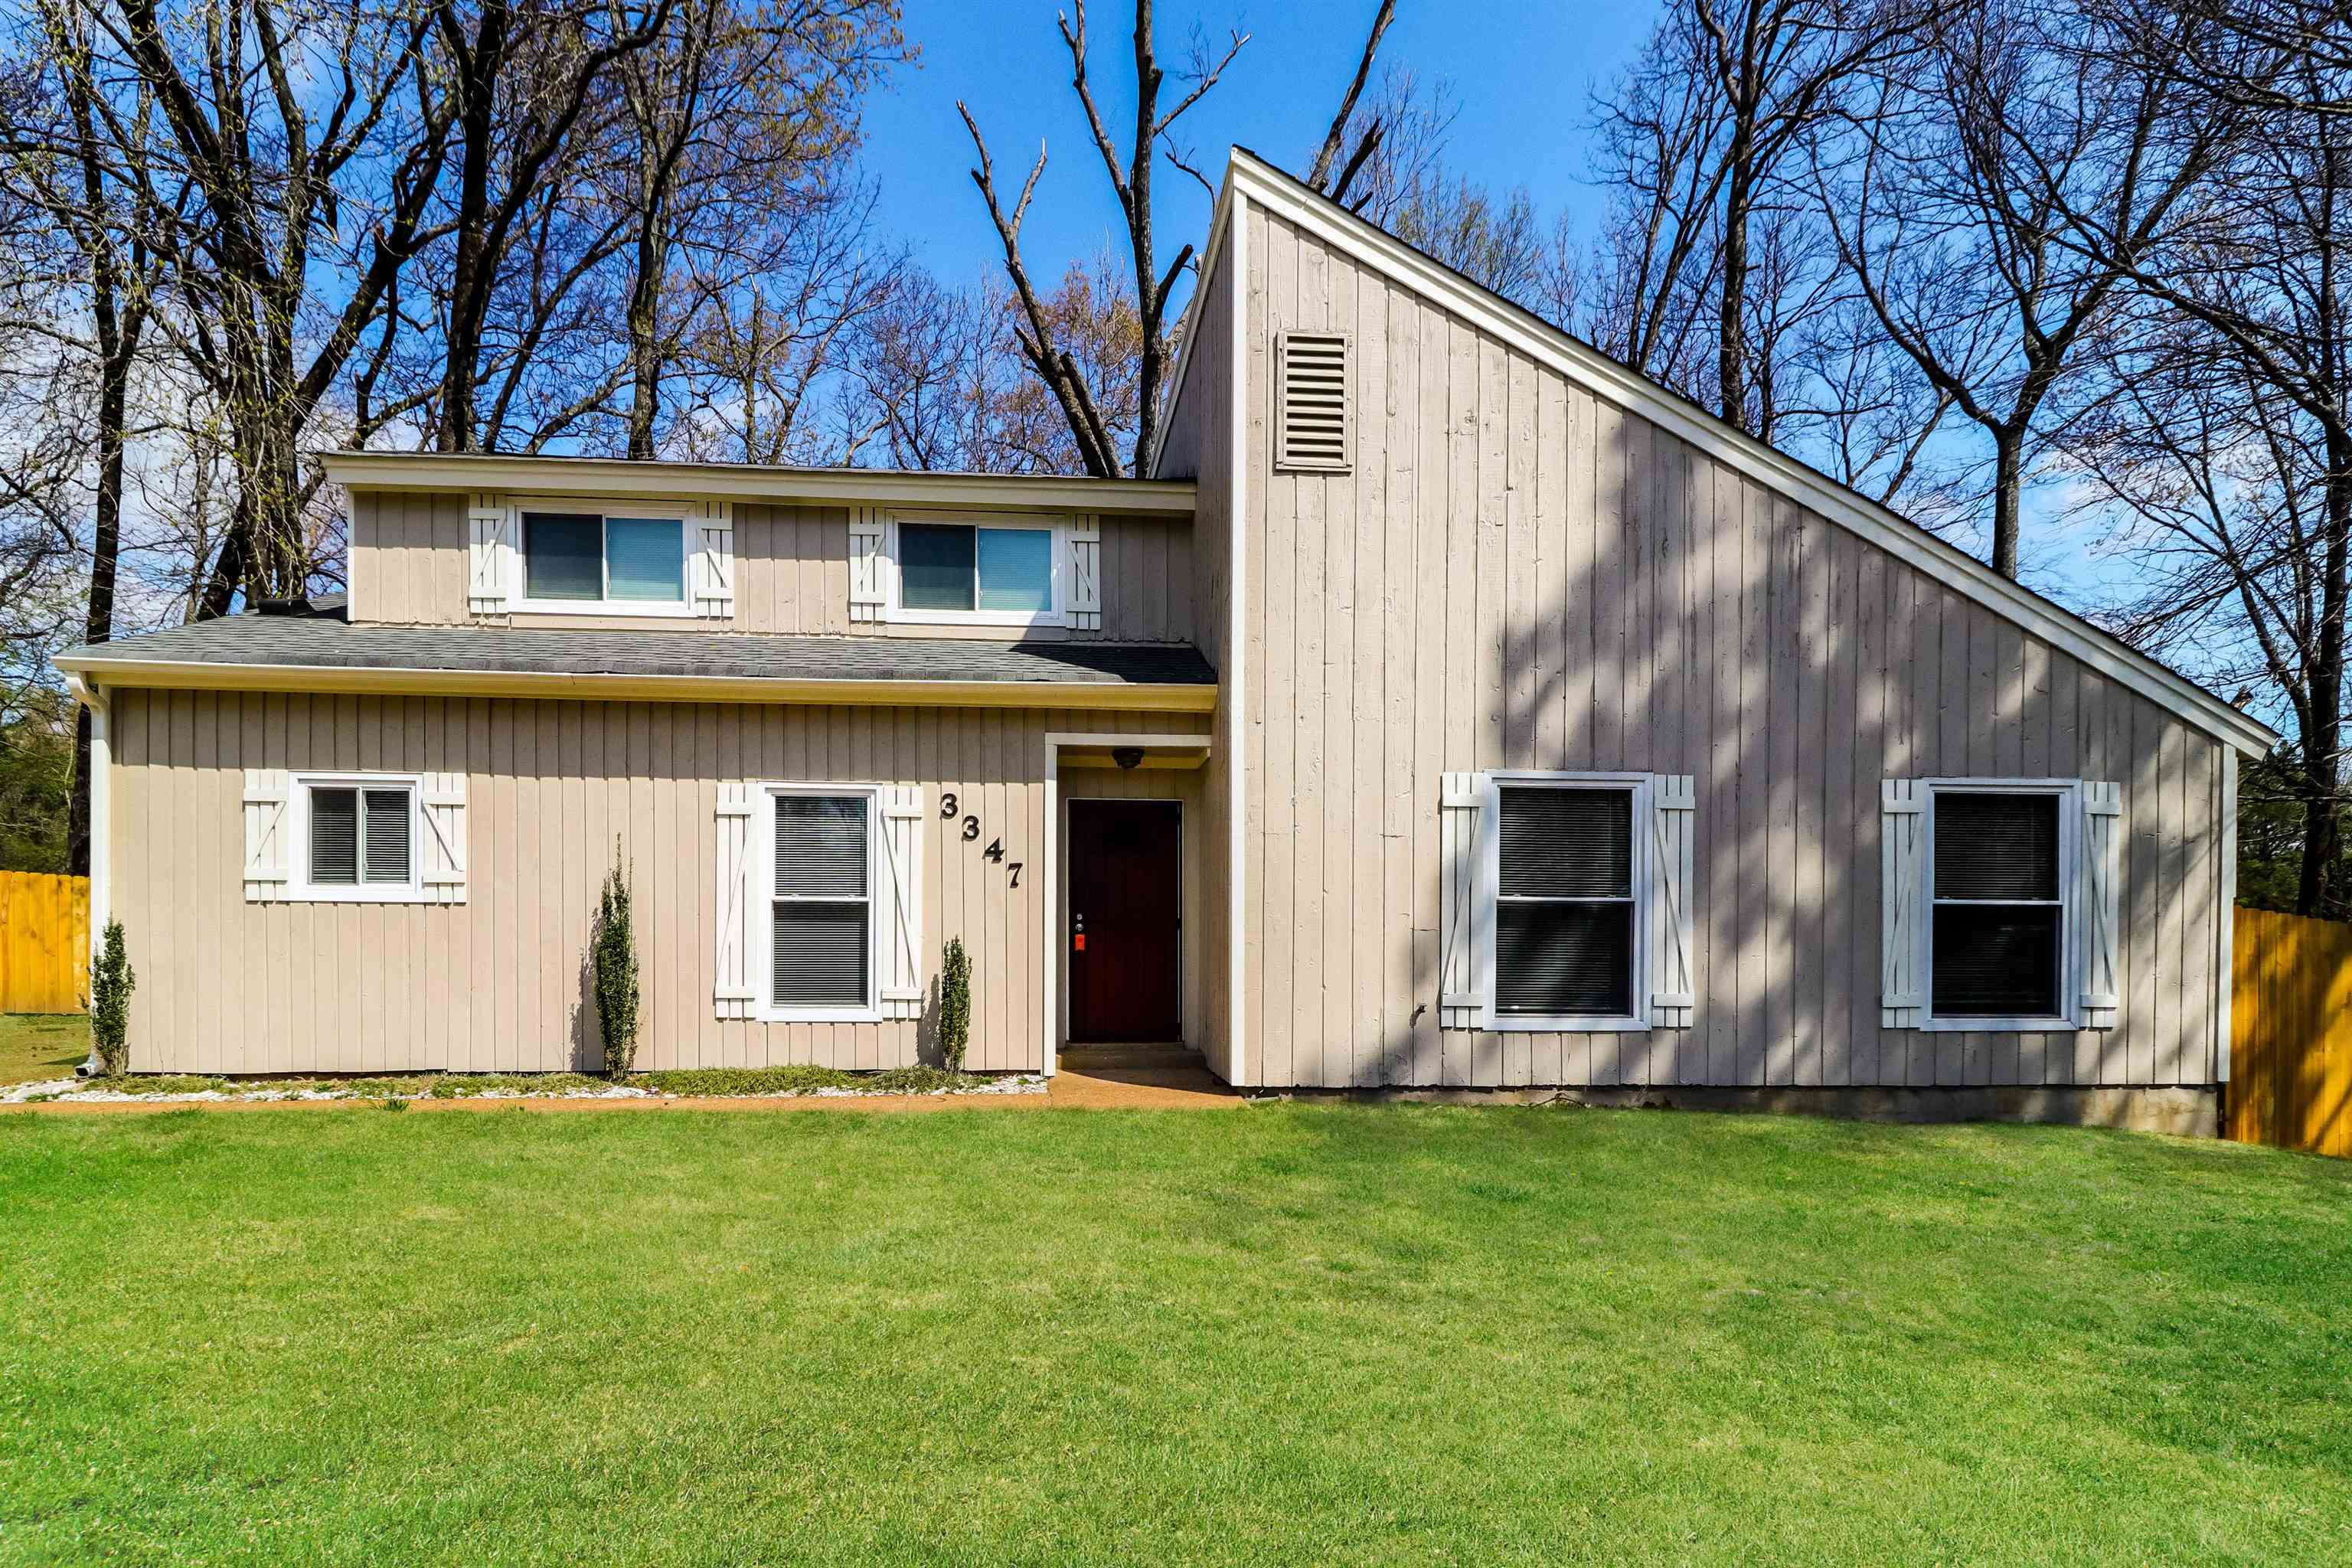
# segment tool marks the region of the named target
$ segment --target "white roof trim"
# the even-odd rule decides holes
[[[332,451],[321,455],[327,479],[348,489],[488,491],[647,499],[721,498],[789,504],[796,502],[961,508],[1067,513],[1151,514],[1191,518],[1195,489],[1191,480],[1162,481],[1032,475],[987,475],[511,455]]]
[[[1202,712],[1213,710],[1218,689],[1213,684],[851,678],[802,678],[492,670],[129,659],[65,655],[53,661],[60,671],[100,694],[109,688],[225,691],[424,695],[730,703],[1074,709]]]
[[[1514,349],[1568,377],[1594,395],[1633,411],[1714,458],[1730,465],[1848,530],[2249,756],[2264,756],[2280,738],[2276,731],[2178,675],[2094,628],[1881,506],[1697,408],[1679,396],[1437,263],[1237,146],[1232,150],[1225,183],[1288,221],[1475,324]]]

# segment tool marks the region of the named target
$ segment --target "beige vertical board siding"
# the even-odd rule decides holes
[[[737,579],[736,614],[724,621],[540,615],[512,617],[515,624],[579,628],[607,625],[646,628],[929,637],[1003,635],[1002,630],[849,622],[848,613],[849,511],[846,508],[738,501],[733,504]],[[353,496],[349,556],[354,617],[362,623],[431,626],[507,623],[509,616],[477,617],[467,610],[470,538],[464,496],[367,489]],[[1189,642],[1199,636],[1192,528],[1183,518],[1108,514],[1101,516],[1103,621],[1098,633],[1045,629],[1034,635],[1050,640],[1066,637],[1138,642]]]
[[[945,936],[961,932],[972,949],[986,1004],[975,1031],[974,1062],[1006,1068],[1037,1066],[1041,1023],[1045,734],[1050,730],[1202,731],[1201,717],[1062,711],[724,707],[418,698],[238,697],[126,690],[116,693],[115,896],[142,978],[133,1003],[134,1064],[142,1070],[276,1072],[594,1068],[601,1056],[583,987],[585,946],[614,832],[634,866],[646,998],[639,1062],[648,1068],[810,1061],[875,1068],[914,1060],[918,1024],[722,1024],[710,1016],[715,963],[710,826],[719,775],[853,783],[919,782],[935,810],[938,787],[956,787],[982,805],[982,838],[926,845],[927,887],[954,889],[959,898],[926,910],[927,973]],[[244,902],[238,821],[246,767],[466,773],[468,899],[457,906]],[[1030,868],[1019,891],[980,852],[997,836]],[[960,731],[954,772],[936,778],[932,738],[942,724]],[[949,830],[929,818],[927,839]]]
[[[1235,637],[1250,661],[1241,726],[1253,742],[1240,801],[1256,864],[1243,931],[1253,1070],[1272,1083],[1352,1082],[1367,1061],[1384,1083],[1706,1082],[1734,1084],[2204,1083],[2216,1069],[2210,995],[2220,901],[2218,742],[1912,567],[1480,334],[1468,323],[1254,209],[1247,216],[1252,342],[1290,324],[1353,323],[1358,464],[1347,478],[1273,473],[1263,434],[1272,380],[1259,348],[1244,376],[1253,582]],[[1695,774],[1695,1023],[1676,1038],[1436,1030],[1439,773],[1525,764]],[[2116,779],[2126,790],[2125,1005],[2117,1029],[2038,1037],[1880,1029],[1877,1001],[1879,781],[1991,774]],[[1374,904],[1354,825],[1377,821],[1387,857]],[[1354,307],[1344,319],[1307,316],[1320,280]],[[1374,543],[1381,541],[1380,637],[1367,638]],[[1354,1040],[1326,989],[1353,986]],[[1363,994],[1368,954],[1381,954],[1378,1009]],[[1385,714],[1378,769],[1359,728]],[[1376,1015],[1384,1038],[1370,1052],[1360,1036]]]

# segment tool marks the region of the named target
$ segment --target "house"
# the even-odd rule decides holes
[[[141,979],[131,1027],[135,1068],[197,1071],[563,1069],[600,1059],[582,966],[600,878],[617,852],[633,868],[646,960],[642,1066],[908,1063],[922,1050],[941,942],[960,935],[974,957],[973,1067],[1052,1070],[1069,1042],[1181,1041],[1244,1087],[1573,1087],[1697,1103],[1780,1101],[2208,1126],[2228,1065],[2236,767],[2277,737],[2231,705],[1810,468],[1750,439],[1236,150],[1223,185],[1150,479],[1116,481],[421,454],[334,453],[326,471],[351,497],[350,597],[299,615],[252,614],[76,650],[58,661],[104,724],[97,898],[123,921]]]

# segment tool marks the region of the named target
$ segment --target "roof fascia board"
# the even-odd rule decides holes
[[[1072,708],[1141,711],[1208,712],[1215,706],[1217,688],[1210,684],[782,679],[757,677],[677,676],[459,670],[140,660],[64,656],[55,661],[61,671],[89,687],[389,695],[429,695],[585,700],[982,708]]]
[[[1234,188],[1234,169],[1231,163],[1217,195],[1196,282],[1178,327],[1178,359],[1169,383],[1171,389],[1162,415],[1155,427],[1151,449],[1143,469],[1157,481],[1161,455],[1176,408],[1182,398],[1192,357],[1196,320],[1209,285],[1224,253]]]
[[[1612,403],[1630,407],[1684,441],[1789,496],[2217,738],[2252,756],[2265,755],[2280,738],[2275,731],[2178,675],[2113,641],[1900,517],[1691,405],[1652,382],[1443,268],[1350,214],[1305,197],[1287,176],[1236,147],[1227,179],[1243,183],[1250,198],[1436,302]]]
[[[688,495],[791,504],[796,502],[978,508],[983,510],[1192,516],[1195,489],[1191,481],[1100,479],[1050,476],[947,475],[849,469],[816,470],[616,459],[337,451],[322,457],[327,479],[349,489],[543,492],[674,500]]]

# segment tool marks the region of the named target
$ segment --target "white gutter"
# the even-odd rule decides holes
[[[527,491],[676,500],[688,496],[774,502],[961,508],[1191,517],[1195,506],[1192,482],[1050,476],[984,475],[850,469],[814,469],[750,465],[504,455],[332,451],[321,456],[327,479],[346,489],[370,490]]]
[[[71,679],[104,679],[111,685],[173,689],[469,696],[584,700],[954,707],[1059,707],[1124,710],[1211,711],[1216,704],[1215,684],[765,678],[253,664],[63,656],[55,664]]]
[[[110,710],[102,688],[83,674],[68,672],[68,689],[91,714],[91,736],[89,760],[89,967],[85,974],[94,974],[96,963],[102,952],[105,930],[110,920]],[[103,1063],[94,1043],[79,1072],[82,1077],[96,1077],[103,1071]]]

